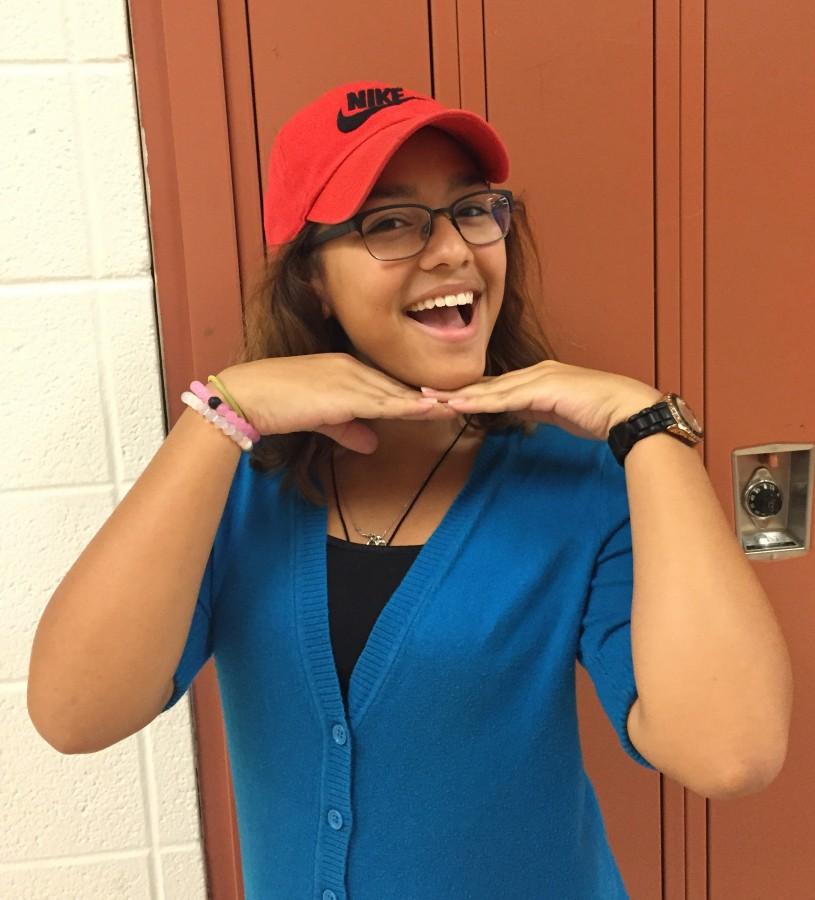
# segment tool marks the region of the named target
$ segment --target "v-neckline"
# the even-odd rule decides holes
[[[383,608],[352,671],[348,687],[347,720],[357,726],[377,695],[396,657],[421,603],[457,556],[460,545],[475,522],[477,513],[501,483],[500,468],[512,454],[518,441],[508,439],[507,432],[492,432],[486,434],[474,460],[465,484]],[[294,588],[299,639],[314,697],[319,709],[333,721],[343,721],[346,717],[330,636],[327,584],[327,508],[308,503],[297,495],[294,502],[292,523],[295,540]]]

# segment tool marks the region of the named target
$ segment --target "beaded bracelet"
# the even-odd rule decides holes
[[[189,390],[180,395],[183,402],[204,416],[234,441],[245,451],[250,451],[260,439],[260,434],[246,419],[239,415],[220,397],[199,381],[193,381]],[[211,375],[208,380],[221,385],[217,378]],[[233,403],[238,405],[229,395]]]
[[[238,444],[243,451],[250,451],[254,445],[251,440],[223,417],[219,415],[200,399],[187,390],[181,394],[181,399],[185,404],[199,413],[219,428],[225,434]]]
[[[193,381],[189,390],[212,409],[216,410],[219,415],[252,440],[252,442],[257,442],[260,438],[259,434],[246,419],[242,412],[238,414],[219,396],[199,381]]]

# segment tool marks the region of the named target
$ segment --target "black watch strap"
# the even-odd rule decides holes
[[[609,432],[608,443],[619,464],[623,467],[625,458],[631,448],[638,440],[659,432],[667,431],[669,427],[676,424],[675,419],[666,401],[661,401],[653,406],[643,409],[622,422],[612,427]],[[675,436],[681,438],[681,435],[671,432]]]

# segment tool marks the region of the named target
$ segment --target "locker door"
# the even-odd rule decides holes
[[[779,5],[725,1],[707,5],[704,223],[707,375],[708,467],[726,511],[733,513],[730,458],[732,449],[774,442],[815,443],[815,175],[815,59],[812,52],[815,21],[812,4],[806,0],[786,0]],[[815,563],[812,551],[792,559],[755,562],[754,568],[774,606],[791,652],[795,683],[792,727],[786,764],[780,776],[764,793],[727,802],[711,801],[709,821],[709,900],[780,898],[784,900],[808,900],[815,895],[815,785],[812,756],[815,739],[815,668],[812,641],[814,635]]]
[[[355,0],[350,2],[306,4],[249,0],[248,11],[259,157],[264,167],[274,135],[285,120],[299,108],[336,84],[368,77],[394,84],[406,84],[421,92],[431,92],[430,22],[427,3],[414,0],[384,7]]]

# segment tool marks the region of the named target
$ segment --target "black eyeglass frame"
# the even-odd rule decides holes
[[[506,237],[506,234],[486,244],[472,244],[462,233],[452,212],[464,201],[477,195],[486,194],[497,194],[502,196],[508,201],[510,216],[515,209],[513,192],[505,189],[481,189],[460,197],[450,206],[433,209],[423,204],[409,203],[391,204],[365,210],[342,222],[334,224],[323,232],[310,238],[304,248],[308,252],[328,241],[354,231],[358,232],[364,243],[365,237],[362,232],[362,222],[368,216],[374,213],[392,209],[409,208],[417,208],[425,210],[430,216],[430,230],[422,248],[415,253],[397,259],[405,259],[417,255],[423,251],[432,234],[435,214],[445,213],[464,241],[474,246],[487,246]]]

